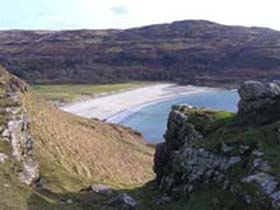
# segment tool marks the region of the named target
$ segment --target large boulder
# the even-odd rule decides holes
[[[262,123],[273,120],[279,117],[280,113],[280,83],[263,83],[255,81],[248,81],[241,84],[239,91],[240,97],[240,101],[238,105],[239,111],[238,109],[238,114],[246,120],[251,121],[257,123]]]
[[[238,92],[242,100],[246,100],[246,101],[259,99],[262,98],[272,98],[276,97],[280,95],[280,88],[279,83],[264,83],[256,81],[247,81],[243,83],[242,83]]]

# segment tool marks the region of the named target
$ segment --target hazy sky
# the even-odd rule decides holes
[[[205,19],[223,24],[253,26],[264,26],[280,30],[280,0],[1,0],[0,15],[0,29],[79,29],[84,28],[93,29],[116,28],[127,28],[152,24],[170,22],[178,20],[191,19]]]

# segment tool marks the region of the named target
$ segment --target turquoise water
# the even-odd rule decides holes
[[[171,109],[172,105],[183,104],[187,104],[200,107],[204,107],[228,111],[236,112],[239,99],[238,93],[233,91],[225,90],[214,90],[200,93],[196,93],[180,97],[163,102],[148,106],[143,108],[137,112],[123,119],[119,124],[132,128],[137,131],[141,132],[146,140],[151,143],[158,143],[164,141],[163,136],[166,130],[168,115]]]

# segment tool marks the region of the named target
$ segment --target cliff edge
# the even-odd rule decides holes
[[[158,186],[166,195],[175,200],[185,199],[190,202],[202,193],[207,194],[201,202],[199,209],[218,209],[280,209],[280,136],[279,132],[280,124],[280,88],[279,83],[264,83],[252,81],[247,81],[242,84],[239,90],[240,98],[238,114],[204,109],[200,109],[186,105],[174,106],[168,120],[168,129],[165,135],[166,142],[157,146],[155,157],[155,164],[154,169],[157,176],[156,180]]]

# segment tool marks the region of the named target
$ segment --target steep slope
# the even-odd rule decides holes
[[[0,68],[0,88],[1,92],[0,101],[1,132],[0,141],[0,209],[18,209],[22,210],[35,209],[111,209],[111,207],[99,206],[109,198],[88,191],[89,187],[100,183],[108,185],[117,190],[140,186],[155,177],[152,171],[153,148],[145,143],[141,136],[130,129],[108,124],[98,121],[83,119],[58,110],[46,103],[40,98],[33,94],[31,89],[22,81]]]
[[[44,164],[41,164],[41,171],[44,170],[49,179],[60,182],[55,184],[57,188],[60,183],[62,187],[67,189],[67,181],[64,176],[57,178],[57,172],[65,173],[74,175],[84,182],[90,184],[94,182],[100,183],[104,183],[118,187],[128,187],[132,185],[142,184],[153,177],[151,166],[153,155],[153,149],[145,144],[143,139],[136,133],[128,129],[103,123],[103,122],[85,119],[59,111],[58,109],[49,106],[43,101],[27,94],[24,102],[30,115],[32,133],[36,141],[36,146],[37,158]],[[81,187],[75,183],[76,188]],[[42,166],[46,163],[46,167]]]
[[[190,20],[144,27],[126,30],[89,30],[67,31],[0,31],[0,62],[6,66],[12,72],[30,82],[35,83],[103,83],[133,80],[166,80],[204,85],[235,85],[246,79],[271,80],[279,77],[279,69],[280,59],[279,54],[280,32],[265,28],[230,26],[222,25],[207,21],[194,21]]]
[[[242,84],[239,91],[241,99],[239,103],[239,110],[237,114],[196,108],[188,106],[175,106],[169,116],[168,129],[165,135],[166,142],[158,146],[155,157],[155,169],[157,176],[157,183],[160,189],[175,200],[186,199],[186,209],[242,209],[253,210],[280,209],[280,165],[279,161],[280,155],[279,151],[280,147],[279,140],[280,112],[279,108],[280,98],[280,85],[275,83],[263,83],[250,81]],[[206,194],[204,200],[196,203],[196,207],[189,208],[201,194]]]

